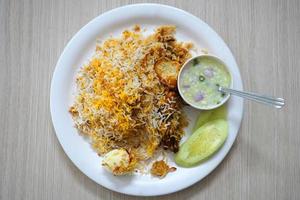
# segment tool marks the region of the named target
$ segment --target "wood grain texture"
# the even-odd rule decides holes
[[[300,0],[294,0],[260,0],[183,1],[151,1],[172,5],[188,11],[205,21],[220,34],[231,49],[236,58],[242,74],[245,89],[285,97],[287,105],[284,109],[278,110],[253,103],[245,103],[245,114],[238,138],[228,156],[216,170],[202,181],[189,188],[177,193],[156,198],[163,200],[200,199],[210,200],[217,199],[300,199],[300,157],[299,153],[300,139],[300,116],[299,112],[300,92]],[[74,1],[60,0],[0,0],[0,136],[0,200],[17,199],[87,199],[91,200],[108,199],[132,200],[137,198],[112,192],[96,184],[80,172],[65,155],[54,133],[49,113],[49,91],[52,74],[58,58],[69,39],[87,22],[107,10],[123,5],[143,1],[99,0],[78,0]]]

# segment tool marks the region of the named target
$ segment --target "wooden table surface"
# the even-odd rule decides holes
[[[202,199],[208,200],[221,199],[300,199],[300,117],[298,105],[300,100],[300,0],[255,0],[222,0],[178,1],[156,1],[184,9],[205,21],[221,35],[232,51],[240,68],[245,89],[285,97],[287,105],[283,109],[278,110],[246,101],[243,122],[237,139],[231,151],[217,169],[203,180],[183,191],[156,198],[165,200]],[[63,151],[55,135],[49,113],[49,93],[51,78],[55,65],[67,42],[82,26],[101,13],[116,7],[142,1],[100,0],[78,0],[74,1],[60,0],[0,0],[0,168],[0,200],[17,199],[87,199],[91,200],[108,199],[140,199],[109,191],[90,180],[75,167]]]

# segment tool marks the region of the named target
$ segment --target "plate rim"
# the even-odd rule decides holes
[[[208,171],[204,176],[198,178],[198,179],[173,190],[171,189],[163,192],[159,191],[159,192],[155,191],[151,193],[138,193],[117,188],[112,187],[99,182],[95,178],[90,176],[83,170],[77,164],[69,154],[62,142],[58,133],[57,127],[55,122],[54,115],[55,111],[54,110],[53,100],[54,86],[57,75],[63,59],[66,53],[69,49],[74,40],[78,39],[79,35],[80,35],[90,26],[104,16],[109,15],[124,9],[129,9],[133,7],[158,7],[166,9],[170,9],[174,11],[179,12],[187,16],[192,18],[198,22],[206,26],[209,31],[215,34],[218,38],[224,45],[227,51],[231,54],[239,76],[239,85],[240,89],[243,89],[243,82],[242,82],[240,70],[232,53],[230,49],[219,34],[210,27],[207,23],[203,21],[199,18],[188,12],[178,8],[171,6],[163,4],[151,3],[139,3],[137,4],[132,4],[118,7],[107,11],[102,13],[91,20],[72,36],[72,38],[68,41],[57,62],[52,76],[50,91],[50,110],[52,123],[55,131],[56,136],[60,144],[64,151],[67,156],[78,169],[84,174],[92,180],[98,184],[110,190],[120,193],[137,196],[156,196],[168,194],[176,192],[184,189],[191,186],[200,181],[207,176],[219,166],[224,159],[228,154],[232,147],[239,133],[242,122],[244,110],[244,102],[242,99],[241,108],[241,116],[237,124],[237,130],[234,139],[230,145],[229,149],[225,152],[221,159],[212,167]]]

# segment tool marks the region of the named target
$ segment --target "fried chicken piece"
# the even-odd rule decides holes
[[[164,178],[169,172],[173,172],[177,170],[176,169],[175,167],[169,167],[164,160],[159,160],[161,161],[155,161],[152,166],[151,170],[151,174],[154,176],[161,177],[159,178]]]
[[[162,83],[166,85],[170,88],[176,88],[177,84],[177,77],[180,69],[180,65],[179,63],[175,61],[161,60],[156,63],[154,68],[157,75],[158,75],[159,79]]]

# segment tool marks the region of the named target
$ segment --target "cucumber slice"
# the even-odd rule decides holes
[[[203,125],[209,121],[211,121],[208,119],[210,119],[213,113],[213,111],[212,110],[209,110],[205,111],[201,111],[201,112],[198,117],[195,124],[193,129],[192,131],[194,132]]]
[[[228,122],[223,119],[219,119],[212,121],[208,122],[195,131],[190,138],[180,146],[179,151],[175,156],[175,162],[180,166],[187,167],[191,167],[205,160],[218,151],[225,141],[228,135]]]
[[[208,122],[211,121],[218,119],[224,119],[224,121],[227,117],[227,106],[226,104],[218,108],[211,110],[202,111],[199,115],[194,126],[193,131],[194,132],[203,125]]]

